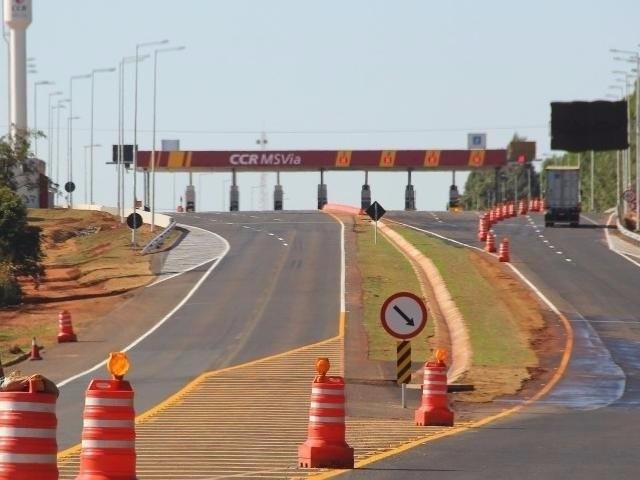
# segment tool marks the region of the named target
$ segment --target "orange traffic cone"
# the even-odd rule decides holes
[[[33,337],[32,338],[31,350],[29,360],[31,361],[38,360],[42,360],[42,358],[40,355],[39,350],[40,352],[40,348],[36,343],[36,339],[37,338]]]
[[[436,353],[436,361],[427,362],[424,367],[424,377],[422,389],[422,399],[420,408],[415,411],[415,421],[418,426],[453,426],[454,420],[454,413],[449,408],[447,396],[447,368],[444,362],[444,358],[445,354],[438,350]]]
[[[77,342],[77,337],[73,330],[71,319],[71,314],[67,310],[63,310],[63,311],[59,313],[59,332],[57,336],[58,343],[71,342]]]
[[[494,253],[496,252],[495,239],[495,235],[492,231],[488,231],[486,236],[485,251],[486,251],[490,253]]]
[[[329,369],[329,360],[325,358],[320,358],[315,362],[318,373],[312,384],[311,405],[309,413],[308,436],[307,440],[298,447],[298,465],[302,468],[354,468],[354,449],[347,444],[345,438],[345,400],[344,391],[345,383],[343,378],[338,376],[325,376]]]
[[[500,244],[499,251],[499,261],[502,262],[509,262],[510,260],[509,247],[509,242],[508,238],[503,238]]]

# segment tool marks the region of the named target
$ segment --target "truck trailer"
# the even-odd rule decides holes
[[[545,168],[546,180],[545,205],[546,208],[545,219],[545,226],[550,227],[559,222],[569,223],[572,227],[579,226],[581,208],[580,185],[580,174],[579,167],[575,166],[549,166]]]

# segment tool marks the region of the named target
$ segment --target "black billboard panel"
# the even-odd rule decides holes
[[[585,102],[581,101],[571,102],[551,102],[551,150],[565,150],[573,152],[619,150],[628,148],[627,127],[627,104],[626,100],[612,102],[602,101]]]

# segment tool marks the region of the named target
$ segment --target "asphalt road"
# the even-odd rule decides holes
[[[136,412],[142,413],[162,401],[202,372],[239,364],[328,338],[337,334],[340,305],[340,261],[341,227],[330,216],[316,212],[276,213],[243,213],[234,214],[204,213],[176,215],[178,222],[199,227],[219,234],[229,242],[230,250],[196,292],[172,317],[129,352],[132,368],[127,378],[134,385]],[[58,404],[58,441],[60,450],[80,442],[84,394],[89,378],[105,377],[104,373],[93,373],[63,386]],[[147,289],[145,296],[170,295],[172,282],[181,281],[178,277]],[[132,321],[145,311],[130,312]],[[173,306],[183,299],[176,296]],[[211,265],[204,265],[199,271],[203,272]]]
[[[584,219],[582,228],[544,228],[542,214],[532,214],[531,219],[520,217],[502,222],[494,227],[499,239],[506,234],[510,239],[512,263],[534,283],[569,319],[574,330],[575,347],[565,376],[541,402],[514,415],[481,428],[421,446],[394,457],[345,474],[346,478],[389,479],[405,478],[460,479],[636,479],[640,470],[640,432],[640,294],[640,267],[608,249],[603,226],[604,218],[594,218],[596,226]],[[469,211],[462,214],[390,212],[387,217],[476,246],[477,216]]]

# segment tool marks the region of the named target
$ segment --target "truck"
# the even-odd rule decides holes
[[[579,167],[575,166],[549,166],[545,168],[546,178],[545,207],[545,227],[553,227],[555,223],[560,222],[568,223],[573,227],[579,226],[581,207],[580,184],[580,174]]]

